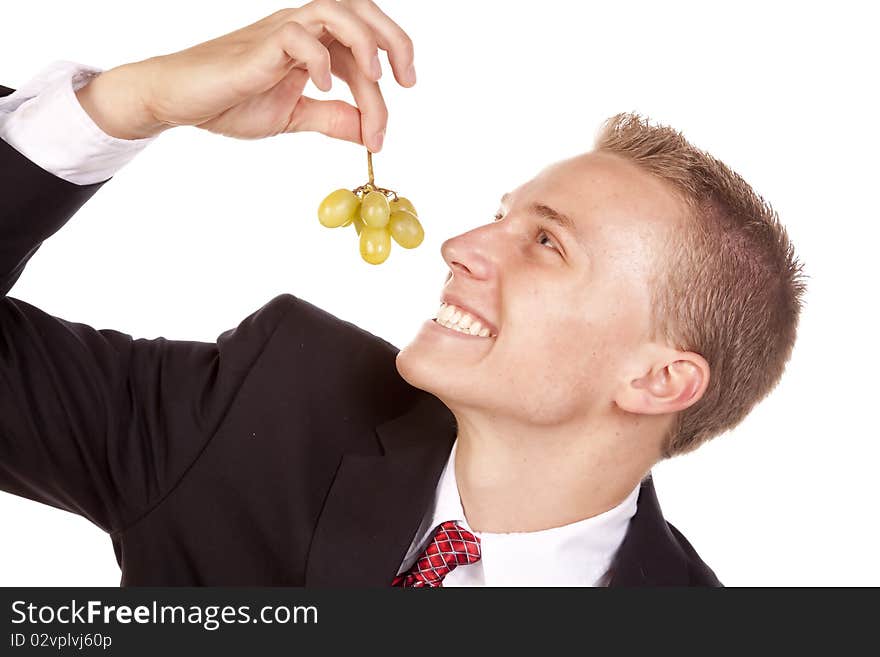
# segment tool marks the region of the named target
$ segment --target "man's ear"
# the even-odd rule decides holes
[[[622,383],[614,400],[619,407],[627,412],[651,415],[673,413],[686,409],[698,401],[704,394],[709,382],[710,370],[708,362],[698,353],[678,351],[664,347],[653,353],[647,371]]]

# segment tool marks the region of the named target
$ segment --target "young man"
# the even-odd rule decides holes
[[[276,297],[212,343],[140,339],[50,316],[24,301],[3,296],[0,317],[0,488],[83,515],[111,534],[125,585],[461,586],[489,585],[720,585],[711,569],[661,513],[649,475],[655,462],[690,450],[738,423],[777,382],[792,349],[803,288],[799,265],[777,216],[737,175],[666,127],[652,127],[635,115],[618,115],[605,123],[594,151],[550,166],[502,198],[496,221],[445,241],[441,252],[449,267],[438,315],[402,350],[287,293]],[[314,130],[379,149],[387,115],[372,62],[377,46],[387,50],[398,83],[415,83],[411,42],[373,3],[316,1],[187,50],[97,74],[72,65],[60,65],[1,102],[0,276],[6,296],[28,260],[124,162],[164,129],[187,124],[238,137],[261,137],[288,131]],[[349,84],[359,108],[300,96],[308,77],[326,90],[331,70]]]

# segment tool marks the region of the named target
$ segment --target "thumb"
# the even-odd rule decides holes
[[[322,133],[332,138],[340,139],[362,144],[361,131],[361,119],[359,110],[350,104],[340,100],[317,100],[303,95],[297,103],[285,132],[297,132],[310,131]]]

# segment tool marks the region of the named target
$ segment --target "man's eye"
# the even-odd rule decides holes
[[[543,227],[538,227],[538,236],[543,236],[548,239],[553,249],[554,249],[561,254],[560,250],[556,245],[555,240],[547,233]]]
[[[543,226],[538,226],[537,236],[544,236],[551,244],[553,249],[556,250],[559,255],[562,255],[562,252],[556,244],[555,239],[550,236],[550,235]],[[503,214],[499,211],[494,216],[494,221],[497,222],[503,218]]]

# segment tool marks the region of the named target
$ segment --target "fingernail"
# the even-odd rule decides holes
[[[407,82],[412,85],[416,83],[416,74],[415,70],[414,65],[410,65],[406,73]]]
[[[377,54],[374,54],[371,62],[371,66],[373,77],[377,80],[381,78],[382,72],[380,62]]]
[[[373,152],[378,152],[382,147],[385,134],[385,130],[379,132],[375,135],[373,140],[374,144]]]

